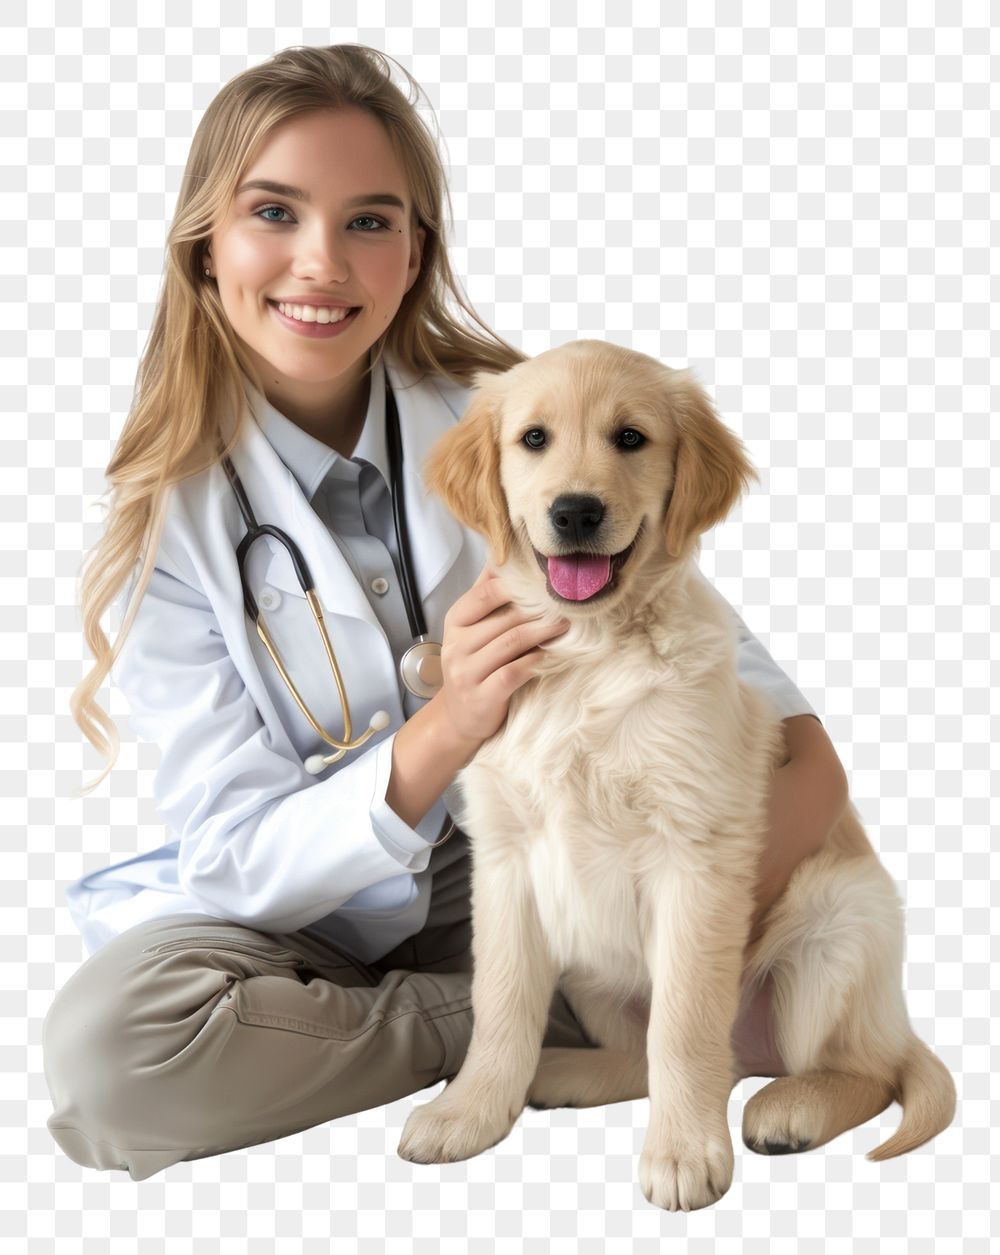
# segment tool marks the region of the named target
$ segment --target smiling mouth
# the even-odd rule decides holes
[[[532,548],[538,564],[545,575],[548,592],[558,600],[575,602],[594,601],[608,595],[617,584],[618,575],[635,550],[642,528],[630,544],[617,554],[594,554],[581,552],[547,556]]]

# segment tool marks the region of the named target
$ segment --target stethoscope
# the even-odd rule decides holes
[[[298,707],[316,734],[336,750],[327,756],[320,753],[310,756],[303,765],[310,774],[317,774],[352,750],[357,749],[390,723],[390,716],[384,709],[375,712],[365,733],[352,740],[352,723],[348,699],[309,568],[299,548],[287,534],[273,525],[258,525],[245,491],[228,455],[221,458],[248,530],[236,550],[245,607],[261,640]],[[266,534],[285,546],[322,638],[325,652],[337,686],[344,722],[344,740],[333,737],[319,724],[303,700],[282,661],[262,619],[256,601],[248,585],[244,567],[246,555],[252,544]],[[387,439],[390,464],[390,486],[395,534],[400,560],[402,586],[411,633],[415,639],[401,659],[400,672],[403,683],[412,694],[425,699],[433,697],[442,687],[441,644],[430,640],[420,600],[415,591],[401,477],[402,451],[396,402],[387,381],[386,390]]]

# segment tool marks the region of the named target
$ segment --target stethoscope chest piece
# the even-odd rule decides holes
[[[414,695],[423,699],[433,698],[443,686],[443,674],[441,660],[442,645],[422,637],[407,649],[401,660],[400,669],[402,678],[406,688]]]

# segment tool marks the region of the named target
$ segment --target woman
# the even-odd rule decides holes
[[[193,141],[168,241],[166,277],[130,414],[109,468],[112,510],[81,584],[85,632],[97,663],[74,695],[73,716],[113,766],[118,734],[93,697],[113,667],[137,733],[161,748],[155,800],[173,838],[161,848],[83,878],[66,895],[91,955],[54,1000],[43,1029],[44,1066],[55,1109],[47,1127],[75,1162],[145,1178],[172,1163],[271,1140],[414,1092],[458,1071],[471,1034],[468,862],[465,836],[450,825],[444,796],[457,771],[503,723],[511,693],[531,679],[552,630],[516,611],[484,564],[485,546],[421,491],[420,465],[436,438],[462,416],[474,370],[506,370],[524,357],[485,328],[460,295],[445,254],[442,201],[447,189],[436,147],[412,103],[392,82],[388,58],[368,48],[291,48],[230,81],[209,107]],[[769,691],[784,716],[789,760],[775,775],[772,832],[758,887],[761,918],[796,866],[822,839],[846,800],[846,778],[814,711],[741,623],[741,674]],[[268,536],[244,554],[243,577],[306,708],[301,710],[249,616],[236,550],[248,529],[244,507],[297,542],[311,572],[357,727],[348,730],[326,652],[288,550]],[[389,484],[394,411],[403,453],[400,481],[416,595],[431,639],[444,642],[439,676],[425,670],[411,692],[399,672],[414,635],[404,591],[406,534],[396,532]],[[553,999],[546,1044],[589,1045],[564,998]],[[98,620],[127,584],[127,612],[112,651]],[[448,291],[486,334],[460,323],[445,306]],[[337,738],[356,748],[328,754]]]

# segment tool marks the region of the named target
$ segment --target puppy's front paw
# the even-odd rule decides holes
[[[639,1177],[643,1192],[648,1201],[664,1209],[689,1211],[699,1209],[718,1201],[731,1185],[734,1161],[732,1142],[727,1128],[714,1132],[698,1132],[653,1143],[648,1135],[639,1163]]]
[[[488,1102],[470,1103],[455,1100],[449,1093],[454,1086],[449,1086],[438,1098],[413,1110],[407,1120],[397,1150],[399,1156],[414,1163],[440,1163],[461,1161],[474,1156],[495,1145],[506,1137],[512,1128],[517,1113],[511,1114],[509,1108],[502,1112]]]

